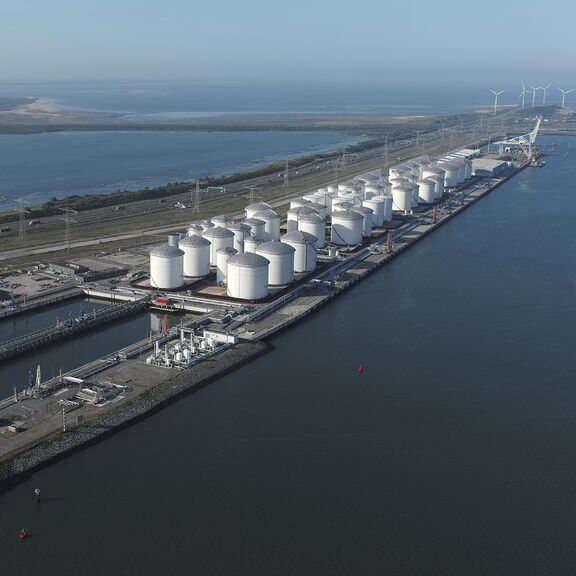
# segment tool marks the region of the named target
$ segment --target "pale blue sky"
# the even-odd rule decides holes
[[[152,0],[1,0],[0,9],[0,82],[60,80],[99,80],[280,81],[389,80],[399,81],[436,79],[449,82],[475,80],[492,85],[499,82],[569,82],[574,79],[573,56],[576,52],[575,4],[566,0],[544,3],[486,0],[477,2],[446,0],[432,2],[422,0],[388,1],[294,0],[282,3],[271,0],[216,1]]]

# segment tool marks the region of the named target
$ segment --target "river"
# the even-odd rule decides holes
[[[273,338],[277,350],[96,446],[45,469],[0,498],[0,554],[2,573],[25,575],[180,575],[320,576],[445,574],[457,576],[573,574],[576,555],[572,540],[576,524],[576,354],[576,237],[574,233],[576,160],[561,154],[574,139],[558,139],[561,150],[541,169],[527,169],[303,323]],[[32,490],[40,487],[45,500],[36,506]],[[19,529],[26,528],[31,536],[25,543],[18,540]]]

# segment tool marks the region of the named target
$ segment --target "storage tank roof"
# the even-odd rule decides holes
[[[150,250],[150,256],[167,257],[175,257],[184,255],[183,251],[176,247],[166,244],[154,248]]]
[[[183,246],[198,247],[207,246],[211,245],[210,241],[203,237],[198,235],[191,235],[193,236],[188,236],[180,240],[180,245]]]
[[[230,247],[224,247],[226,248],[221,248],[216,250],[216,253],[233,255],[238,253],[239,252],[235,249]]]
[[[252,217],[244,220],[243,223],[249,226],[265,225],[265,221],[264,220]]]
[[[256,211],[261,211],[269,209],[273,208],[272,207],[272,206],[264,202],[259,202],[251,204],[245,208],[247,209],[245,210]]]
[[[238,230],[249,231],[251,227],[244,222],[240,223],[231,223],[226,226],[230,230]]]
[[[242,254],[238,254],[231,256],[228,261],[228,265],[243,267],[248,268],[258,268],[269,265],[269,260],[262,256],[258,254],[254,253],[244,253]]]
[[[299,214],[298,217],[298,221],[301,222],[316,224],[324,223],[326,221],[319,214],[313,213],[310,213],[306,214]]]
[[[277,214],[274,210],[270,209],[266,209],[258,212],[254,214],[254,218],[260,219],[265,221],[274,220],[279,218]]]
[[[393,188],[393,192],[395,189],[396,191],[411,192],[413,187],[412,186],[400,185]]]
[[[295,208],[289,209],[287,212],[288,215],[296,215],[299,217],[305,215],[314,214],[318,214],[317,210],[306,205],[307,206],[303,206]]]
[[[281,237],[281,241],[286,241],[288,242],[314,244],[319,239],[312,234],[306,232],[298,231],[294,231],[288,233]]]
[[[235,234],[227,228],[219,227],[215,227],[207,229],[203,233],[204,237],[219,238],[224,238],[233,236]]]
[[[359,206],[354,208],[354,211],[359,213],[362,214],[373,214],[374,212],[374,210],[368,207],[363,206]]]
[[[280,255],[285,254],[291,254],[295,252],[295,248],[288,244],[276,240],[259,244],[256,249],[257,253]]]
[[[355,210],[343,210],[334,212],[333,212],[332,216],[332,220],[342,220],[351,221],[362,220],[363,218],[362,214],[361,214]]]
[[[325,207],[324,205],[317,202],[309,202],[311,203],[306,205],[307,208],[323,210]]]
[[[420,180],[417,183],[417,185],[429,185],[434,183],[431,179],[427,178]]]

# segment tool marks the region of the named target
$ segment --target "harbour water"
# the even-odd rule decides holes
[[[310,318],[273,339],[276,351],[96,446],[45,469],[0,498],[0,557],[6,574],[87,575],[157,574],[318,576],[447,574],[456,576],[572,574],[576,556],[572,541],[576,523],[576,389],[574,385],[576,324],[575,159],[561,154],[574,139],[564,138],[558,155],[547,158],[546,168],[526,170]],[[35,505],[33,491],[40,487],[45,501]],[[31,535],[24,543],[17,539],[22,527]]]

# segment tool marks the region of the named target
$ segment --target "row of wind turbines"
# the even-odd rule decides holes
[[[543,91],[542,104],[546,103],[547,90],[549,89],[551,85],[541,86],[535,87],[529,84],[530,90],[527,89],[522,81],[522,91],[519,96],[522,100],[521,108],[525,109],[525,98],[526,94],[532,94],[532,107],[534,107],[536,103],[536,95],[537,91],[541,90]],[[488,90],[493,93],[495,97],[494,106],[494,115],[497,111],[498,99],[499,95],[506,91],[506,89],[498,91],[490,89]],[[562,102],[561,107],[565,108],[565,99],[566,95],[576,90],[576,89],[565,90],[559,87],[556,88],[562,93]]]

